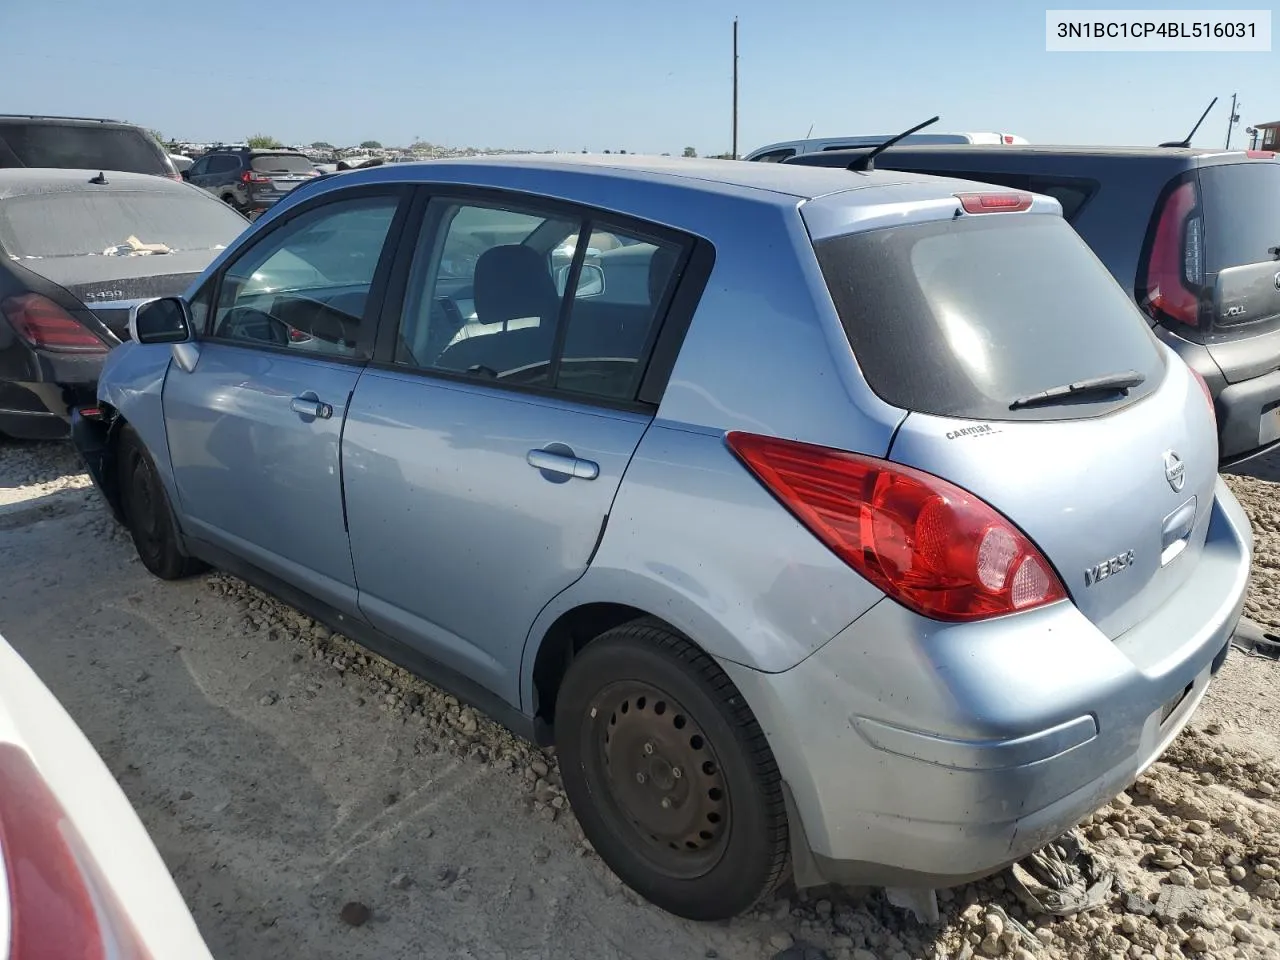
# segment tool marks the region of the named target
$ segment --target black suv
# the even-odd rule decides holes
[[[1264,452],[1280,442],[1280,162],[1268,151],[1229,152],[1175,147],[1140,148],[948,145],[891,147],[875,158],[875,167],[993,183],[1056,197],[1065,216],[1143,312],[1159,338],[1173,348],[1207,383],[1218,415],[1220,456],[1224,466]],[[801,155],[785,162],[843,168],[867,155],[867,148]]]
[[[251,218],[255,217],[287,195],[292,189],[318,175],[319,171],[306,155],[293,151],[275,149],[215,148],[196,160],[190,168],[181,174],[183,178],[209,192]]]
[[[116,120],[30,115],[0,115],[0,168],[26,167],[84,169],[149,174],[180,179],[175,166],[154,136],[140,126]]]

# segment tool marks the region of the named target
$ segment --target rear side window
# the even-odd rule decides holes
[[[293,154],[272,154],[268,155],[254,155],[251,161],[251,169],[260,173],[287,173],[292,174],[311,173],[314,169],[314,165],[304,156]]]
[[[927,414],[989,420],[1059,419],[1105,414],[1155,389],[1164,366],[1155,341],[1140,313],[1079,236],[1059,216],[993,214],[856,233],[819,241],[815,246],[824,277],[854,352],[870,386],[886,403]],[[1147,378],[1124,397],[1103,402],[1010,408],[1014,401],[1054,387],[1132,370]]]
[[[760,155],[752,159],[756,162],[778,163],[787,160],[795,155],[795,150],[791,148],[783,148]]]
[[[1260,161],[1204,167],[1199,173],[1201,201],[1204,218],[1206,269],[1211,274],[1223,269],[1275,259],[1269,249],[1280,246],[1280,162]]]
[[[102,126],[6,122],[0,125],[0,166],[15,166],[107,170],[158,175],[170,174],[159,145],[140,129]]]

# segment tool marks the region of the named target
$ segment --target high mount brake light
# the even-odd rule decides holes
[[[959,193],[955,195],[960,201],[965,213],[978,214],[1004,212],[1019,212],[1029,210],[1033,201],[1032,195],[1023,193]]]
[[[1198,189],[1194,181],[1188,180],[1180,185],[1166,198],[1157,223],[1146,267],[1145,290],[1139,301],[1153,318],[1162,314],[1180,323],[1193,327],[1199,327],[1199,297],[1193,286],[1203,282],[1203,230],[1200,216],[1195,213],[1198,203]]]
[[[1021,531],[981,499],[933,475],[879,459],[810,444],[732,431],[725,438],[731,450],[774,496],[815,536],[856,571],[901,605],[932,619],[956,622],[974,621],[1035,608],[1067,598],[1066,589],[1048,561]]]
[[[18,336],[30,346],[52,352],[75,353],[105,353],[109,349],[106,344],[56,303],[40,294],[28,293],[0,300],[0,311]]]
[[[10,916],[10,943],[0,943],[0,957],[8,947],[8,960],[151,960],[151,956],[116,899],[84,841],[25,751],[5,742],[0,747],[0,868],[6,871]]]

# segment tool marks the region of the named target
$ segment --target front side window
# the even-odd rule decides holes
[[[395,355],[397,364],[515,385],[551,388],[586,397],[634,400],[654,330],[682,253],[680,246],[577,216],[451,201],[432,202],[411,272]],[[572,298],[566,288],[576,274]]]
[[[396,197],[366,197],[335,201],[298,215],[244,251],[223,275],[212,322],[214,338],[348,358],[364,358],[362,335],[367,300],[398,203]]]

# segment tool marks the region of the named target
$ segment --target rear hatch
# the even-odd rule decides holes
[[[114,186],[109,183],[100,187],[76,184],[74,189],[11,196],[0,201],[0,248],[15,264],[54,282],[75,296],[121,339],[127,334],[128,302],[149,297],[181,294],[198,274],[247,227],[247,221],[227,206],[194,187],[158,184],[156,190]]]
[[[1157,341],[1131,301],[1076,233],[1058,215],[1016,212],[963,215],[950,218],[833,237],[815,242],[819,263],[855,356],[871,388],[887,402],[908,412],[889,451],[891,460],[943,478],[976,495],[1019,527],[1049,560],[1079,610],[1112,639],[1152,613],[1190,577],[1204,541],[1217,473],[1216,432],[1205,393],[1189,370]],[[1070,392],[1064,385],[1096,383]]]
[[[318,175],[314,165],[306,156],[292,153],[255,154],[249,162],[254,181],[260,187],[269,187],[280,193],[285,193]]]
[[[1153,318],[1174,330],[1203,341],[1228,382],[1240,382],[1280,368],[1280,179],[1280,163],[1266,155],[1240,153],[1240,162],[1206,164],[1174,180],[1163,192],[1149,231],[1138,278],[1137,301]]]

